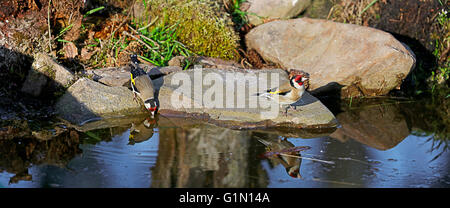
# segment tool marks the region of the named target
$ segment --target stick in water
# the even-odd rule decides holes
[[[280,155],[290,157],[300,158],[303,159],[315,161],[329,164],[334,164],[336,163],[332,161],[328,161],[312,158],[304,157],[293,155],[291,155],[280,153]]]

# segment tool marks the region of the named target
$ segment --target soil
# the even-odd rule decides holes
[[[431,38],[431,34],[437,32],[434,24],[437,14],[445,7],[436,0],[410,0],[406,1],[390,0],[380,1],[380,19],[370,23],[370,26],[395,34],[408,37],[416,40],[421,44],[429,51],[434,51],[434,44]],[[448,8],[450,4],[448,1],[446,7]]]

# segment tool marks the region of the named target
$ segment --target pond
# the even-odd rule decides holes
[[[188,187],[267,187],[271,188],[288,187],[405,187],[417,188],[438,187],[450,187],[450,156],[448,144],[449,139],[447,106],[433,105],[428,101],[408,101],[371,99],[363,102],[344,103],[333,111],[340,123],[340,127],[329,132],[307,132],[293,133],[261,129],[245,130],[234,130],[196,121],[191,119],[159,117],[157,121],[140,116],[133,118],[125,118],[109,122],[109,126],[104,122],[87,126],[84,133],[71,130],[57,138],[47,141],[28,139],[0,140],[0,187]]]

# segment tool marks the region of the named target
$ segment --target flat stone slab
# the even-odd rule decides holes
[[[257,92],[262,92],[267,89],[276,86],[288,80],[286,72],[282,69],[250,70],[243,72],[237,72],[229,70],[215,69],[195,69],[171,74],[155,80],[154,84],[157,88],[159,95],[160,108],[159,113],[165,116],[185,116],[207,121],[218,125],[236,129],[263,128],[277,127],[300,128],[335,128],[338,124],[335,117],[318,99],[306,92],[302,99],[295,103],[296,109],[289,109],[287,115],[282,114],[286,110],[278,104],[268,99],[253,95]],[[251,103],[257,103],[253,106]]]
[[[268,99],[255,96],[256,92],[261,92],[288,81],[287,73],[282,69],[248,70],[241,70],[237,72],[233,70],[215,69],[206,68],[174,72],[153,80],[159,104],[159,114],[168,117],[182,117],[197,121],[206,122],[234,129],[266,129],[275,128],[279,131],[287,132],[281,128],[294,129],[327,129],[334,128],[339,124],[334,116],[318,99],[306,92],[302,99],[295,103],[297,109],[289,109],[287,115],[282,113],[286,110],[278,104]],[[59,116],[70,123],[81,126],[86,125],[90,126],[83,129],[92,129],[97,127],[88,125],[93,121],[122,117],[141,114],[146,112],[139,103],[133,100],[133,93],[126,87],[119,86],[113,87],[105,85],[86,78],[82,78],[72,85],[58,101],[55,107]],[[147,73],[151,74],[162,74],[155,68]],[[109,121],[100,126],[111,125]]]

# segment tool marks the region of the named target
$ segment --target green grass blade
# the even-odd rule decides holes
[[[378,0],[373,0],[370,4],[363,9],[359,15],[360,16],[367,10],[375,4]]]
[[[89,11],[83,16],[86,17],[94,13],[103,9],[104,9],[104,6],[103,6],[96,8]]]

